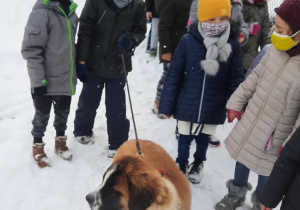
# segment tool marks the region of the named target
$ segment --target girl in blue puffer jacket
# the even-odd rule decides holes
[[[176,161],[180,170],[186,174],[191,182],[196,183],[200,183],[203,163],[206,159],[206,153],[210,134],[214,135],[217,125],[224,123],[226,116],[226,111],[225,107],[227,100],[234,91],[243,80],[244,76],[242,65],[242,58],[240,45],[235,35],[231,31],[229,21],[231,13],[231,5],[230,0],[199,0],[198,5],[198,17],[199,23],[195,23],[191,25],[188,33],[182,37],[175,52],[167,74],[159,106],[159,112],[168,116],[172,116],[177,120],[177,124],[179,136],[178,143],[178,155]],[[188,164],[190,144],[195,139],[196,141],[196,151],[194,154],[194,161],[189,168]]]

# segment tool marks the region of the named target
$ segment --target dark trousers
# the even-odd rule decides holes
[[[238,162],[236,162],[235,171],[234,177],[233,184],[239,187],[247,187],[248,180],[250,171],[247,167],[242,164]],[[268,176],[266,176],[258,175],[258,183],[256,189],[257,196],[259,196],[268,178]]]
[[[201,163],[201,162],[206,160],[206,154],[210,137],[211,136],[203,133],[198,134],[197,136],[193,135],[184,135],[180,134],[178,140],[178,156],[176,160],[176,162],[180,164],[181,165],[186,165],[188,164],[189,154],[191,142],[195,139],[196,143],[196,150],[194,154],[194,162],[197,163]]]
[[[71,96],[37,96],[33,94],[32,93],[32,97],[35,109],[35,113],[34,118],[32,121],[33,126],[32,133],[33,137],[38,138],[42,138],[46,129],[49,120],[51,108],[52,104],[53,104],[55,116],[54,122],[53,126],[54,125],[56,132],[63,132],[63,134],[67,127],[67,122],[70,110],[71,98]]]
[[[74,136],[92,136],[93,132],[94,123],[97,112],[101,99],[103,89],[105,86],[105,102],[106,108],[107,128],[109,147],[109,149],[118,149],[120,145],[128,139],[129,127],[129,121],[126,116],[126,103],[124,87],[125,85],[125,78],[109,79],[104,78],[93,74],[89,74],[88,82],[83,84],[82,92],[81,92],[74,122]]]

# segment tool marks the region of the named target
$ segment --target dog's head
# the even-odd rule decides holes
[[[104,174],[102,184],[97,189],[86,196],[86,199],[92,210],[143,210],[147,209],[153,205],[157,206],[169,203],[172,196],[169,192],[169,188],[167,187],[163,177],[159,171],[152,168],[145,164],[140,157],[128,157],[111,165]]]

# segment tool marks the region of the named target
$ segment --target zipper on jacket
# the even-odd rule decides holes
[[[74,66],[73,54],[72,37],[72,31],[70,22],[69,18],[61,7],[59,5],[59,9],[61,10],[65,17],[67,21],[68,29],[68,35],[70,47],[70,63],[71,67],[70,78],[70,82],[72,94],[73,96],[75,93],[75,91],[73,83]]]
[[[99,25],[101,21],[106,13],[106,9],[100,18],[98,22]]]
[[[205,72],[204,76],[202,88],[201,96],[199,108],[198,121],[200,123],[201,114],[202,110],[203,99],[204,95],[204,91],[206,80],[206,74]]]
[[[236,158],[238,154],[239,154],[241,150],[248,141],[248,139],[250,135],[250,134],[254,128],[258,121],[260,119],[264,109],[265,109],[265,106],[268,99],[271,93],[274,88],[274,87],[278,80],[288,63],[288,60],[280,70],[278,75],[273,83],[271,88],[267,95],[266,99],[265,99],[262,107],[259,114],[246,136],[242,144],[239,148],[237,152],[234,154],[233,158]]]

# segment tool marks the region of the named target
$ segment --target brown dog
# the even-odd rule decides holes
[[[118,150],[113,160],[112,164],[107,170],[103,177],[103,182],[97,189],[86,196],[88,202],[92,210],[180,210],[190,210],[191,206],[191,193],[188,181],[185,176],[177,167],[175,162],[165,150],[160,146],[153,142],[145,140],[139,140],[141,150],[143,154],[143,158],[137,155],[136,140],[129,140],[122,145]]]

